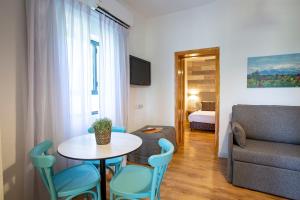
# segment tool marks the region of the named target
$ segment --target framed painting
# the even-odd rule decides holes
[[[300,87],[300,53],[296,53],[294,54],[274,55],[270,56],[256,57],[248,57],[247,74],[247,88],[263,88],[286,87]]]

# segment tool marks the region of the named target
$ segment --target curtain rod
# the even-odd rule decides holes
[[[130,27],[130,25],[129,25],[123,21],[112,14],[110,12],[99,6],[95,9],[95,10],[100,13],[104,14],[104,15],[120,25],[127,29],[131,28]]]

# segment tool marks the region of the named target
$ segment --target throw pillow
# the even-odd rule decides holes
[[[232,125],[232,130],[235,142],[241,147],[244,148],[246,145],[246,134],[242,126],[237,122],[233,122]]]

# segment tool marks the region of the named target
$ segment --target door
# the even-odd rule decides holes
[[[210,48],[192,50],[177,52],[175,54],[175,93],[176,91],[175,98],[175,119],[176,135],[177,143],[180,145],[184,144],[184,121],[185,99],[185,68],[184,63],[185,65],[184,59],[187,58],[201,56],[216,56],[216,84],[215,88],[216,94],[216,103],[215,136],[215,150],[216,156],[218,152],[219,136],[219,116],[220,82],[220,58],[219,53],[220,55],[219,47],[214,47]]]
[[[175,86],[176,96],[176,106],[175,110],[176,114],[175,113],[176,131],[176,139],[178,144],[183,144],[184,142],[184,113],[185,107],[184,109],[185,104],[185,100],[184,96],[185,92],[185,83],[184,79],[185,75],[184,64],[184,59],[183,57],[179,57],[175,59],[177,63],[176,66],[175,74],[176,72],[176,82]]]

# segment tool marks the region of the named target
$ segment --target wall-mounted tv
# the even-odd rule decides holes
[[[151,63],[145,60],[138,58],[134,56],[130,55],[130,84],[135,85],[151,85]]]

